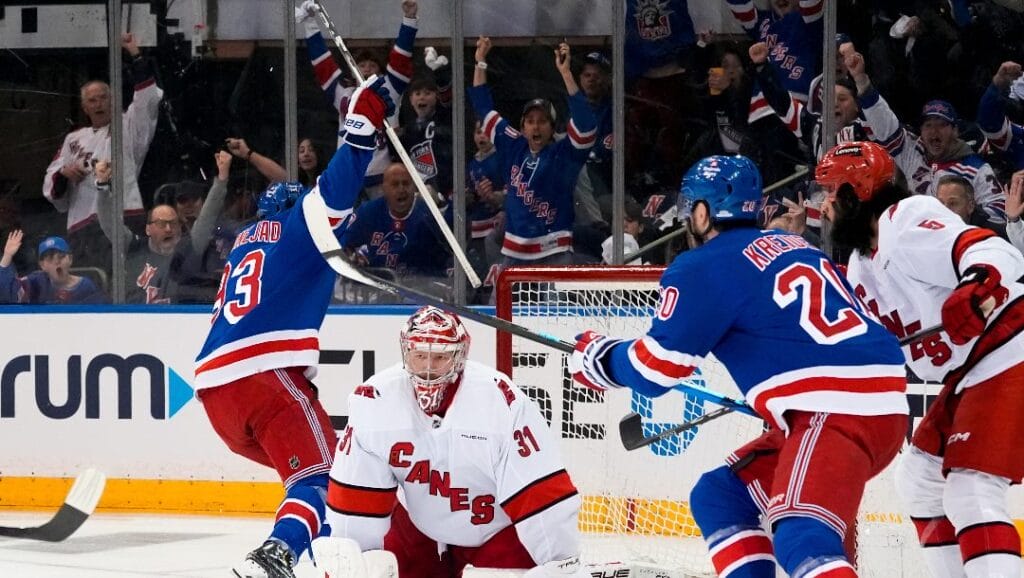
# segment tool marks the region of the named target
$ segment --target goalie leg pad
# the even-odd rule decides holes
[[[308,549],[312,540],[320,535],[325,515],[325,498],[328,475],[322,474],[301,479],[287,489],[285,497],[277,510],[275,524],[270,537],[278,540],[288,546],[295,555],[296,560]]]
[[[932,575],[937,578],[961,578],[964,574],[954,526],[946,516],[943,501],[945,479],[942,474],[942,459],[910,445],[898,459],[895,475],[896,490],[904,510],[909,514],[914,524],[926,563]]]
[[[326,573],[328,578],[398,578],[398,564],[394,554],[385,550],[373,550],[362,552],[358,543],[352,539],[336,537],[320,537],[313,541],[310,549],[317,569]]]
[[[691,512],[707,542],[712,561],[718,575],[740,578],[774,578],[776,570],[771,540],[760,524],[761,513],[744,484],[728,466],[723,466],[703,474],[690,493]]]
[[[779,519],[775,524],[774,546],[779,563],[788,574],[794,578],[810,578],[824,576],[831,578],[855,578],[856,574],[846,556],[843,539],[833,528],[817,518],[798,516],[790,516]]]
[[[970,577],[981,576],[999,576],[1014,577],[1021,575],[1021,545],[1019,535],[1011,520],[1006,503],[1006,496],[1010,483],[1009,479],[971,470],[958,470],[948,473],[944,498],[944,503],[948,517],[957,531],[957,539],[966,575]]]

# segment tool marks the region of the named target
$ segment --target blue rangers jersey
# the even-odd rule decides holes
[[[251,224],[238,234],[225,266],[213,312],[211,329],[196,361],[195,388],[215,387],[254,374],[278,368],[307,367],[306,377],[315,377],[319,354],[318,333],[331,298],[336,275],[316,247],[305,223],[303,203],[309,195],[322,196],[335,235],[341,239],[355,199],[363,185],[363,177],[373,152],[344,144],[338,149],[314,188],[302,196],[292,208]]]
[[[469,162],[467,168],[467,187],[474,198],[477,184],[484,179],[489,179],[496,194],[500,194],[505,185],[505,179],[506,175],[503,171],[504,167],[501,158],[496,149],[492,149],[488,154],[484,155],[477,153]],[[497,224],[497,216],[502,208],[478,199],[467,206],[467,216],[471,226],[471,239],[485,238],[493,231]]]
[[[437,225],[424,202],[417,197],[408,215],[399,218],[392,215],[383,196],[362,204],[350,223],[342,241],[343,246],[350,249],[363,251],[369,266],[397,270],[401,273],[415,273],[434,276],[445,276],[449,261],[450,252]]]
[[[803,102],[807,102],[810,82],[819,73],[823,31],[823,0],[799,0],[799,10],[793,10],[780,17],[771,10],[756,9],[753,0],[727,0],[730,10],[749,36],[756,42],[765,42],[769,50],[769,60],[778,71],[785,87],[794,97]]]
[[[478,117],[483,119],[482,128],[494,144],[505,165],[508,188],[505,202],[506,228],[502,249],[503,255],[524,260],[535,260],[572,250],[572,227],[574,219],[573,193],[579,172],[587,159],[596,136],[596,122],[589,104],[581,91],[569,97],[570,118],[566,138],[552,142],[535,155],[530,150],[528,140],[495,111],[489,88],[485,85],[469,88],[469,94]]]
[[[772,425],[786,430],[783,414],[788,410],[867,415],[907,414],[904,357],[894,336],[866,314],[845,278],[823,253],[799,236],[780,231],[745,228],[724,231],[698,249],[681,253],[664,273],[661,280],[662,299],[650,330],[644,338],[616,344],[606,359],[612,382],[627,384],[644,395],[661,396],[692,372],[710,352],[725,366],[752,408]]]
[[[626,34],[624,51],[625,61],[625,73],[628,79],[643,75],[649,69],[679,62],[696,41],[693,21],[689,13],[687,0],[629,0],[626,4]]]

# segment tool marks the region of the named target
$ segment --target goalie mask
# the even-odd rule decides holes
[[[417,400],[422,410],[429,414],[436,412],[443,402],[447,388],[461,377],[470,346],[470,337],[458,316],[433,306],[425,306],[416,311],[408,320],[400,335],[400,343],[404,368],[409,373]]]

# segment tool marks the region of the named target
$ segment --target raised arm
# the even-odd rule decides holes
[[[561,75],[565,84],[566,90],[570,97],[578,93],[579,89],[571,69],[571,59],[570,48],[567,43],[562,42],[554,52],[555,58],[555,64],[557,69]]]
[[[249,163],[270,182],[284,182],[288,180],[288,176],[286,170],[274,160],[259,153],[250,148],[246,141],[241,138],[229,138],[225,142],[228,149],[233,155],[244,160]]]

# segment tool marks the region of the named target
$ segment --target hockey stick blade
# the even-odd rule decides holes
[[[79,474],[65,500],[55,515],[47,522],[39,526],[23,528],[17,527],[0,527],[0,537],[29,539],[53,542],[63,541],[77,531],[94,511],[104,490],[106,478],[104,474],[95,469],[90,468]]]
[[[729,403],[723,403],[714,398],[719,395],[703,388],[685,385],[678,385],[676,389],[719,404],[724,406],[701,417],[679,425],[649,437],[644,437],[642,417],[638,414],[631,413],[621,419],[619,426],[621,440],[626,450],[631,451],[655,443],[660,440],[679,434],[699,425],[708,422],[735,411],[740,411],[751,414],[749,406],[728,398],[721,398]],[[921,339],[938,333],[943,330],[943,326],[939,324],[917,332],[899,340],[900,345],[903,346]]]
[[[649,437],[644,437],[643,426],[643,417],[636,413],[631,413],[621,419],[619,425],[620,438],[626,450],[630,451],[650,445],[656,442],[679,434],[697,426],[733,412],[731,407],[722,407],[698,418],[663,431]]]

